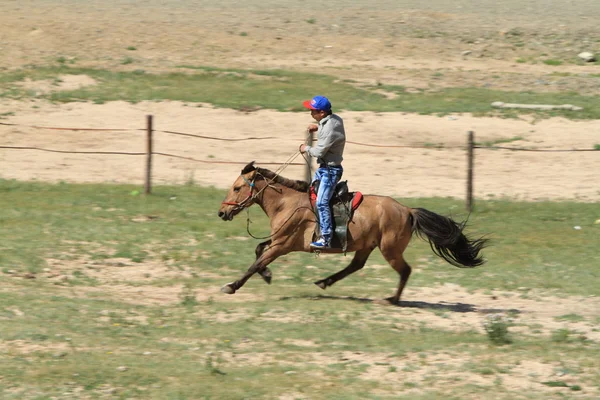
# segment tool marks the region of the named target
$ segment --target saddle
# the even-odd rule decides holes
[[[331,239],[330,247],[340,249],[346,254],[348,239],[348,227],[352,219],[354,211],[359,207],[363,199],[362,192],[349,192],[347,181],[339,181],[336,186],[332,197],[329,204],[331,210],[333,230],[334,233]],[[320,231],[320,224],[318,212],[316,212],[316,204],[318,189],[320,181],[315,181],[310,188],[310,202],[317,219],[317,224],[313,236],[313,240],[321,236]]]

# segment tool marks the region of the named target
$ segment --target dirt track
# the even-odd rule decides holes
[[[505,145],[515,147],[554,149],[591,148],[600,127],[598,122],[571,122],[557,118],[532,125],[525,121],[475,118],[466,116],[447,117],[343,112],[350,141],[398,146],[414,146],[418,148],[376,148],[347,144],[344,178],[349,180],[351,188],[365,192],[409,197],[438,196],[464,197],[466,184],[466,131],[475,130],[477,142],[485,142],[518,137],[523,138]],[[156,129],[232,138],[275,136],[275,140],[239,142],[222,142],[156,133],[155,151],[199,159],[205,163],[155,156],[153,175],[155,183],[194,183],[227,189],[243,165],[213,165],[213,161],[256,162],[284,162],[294,153],[301,141],[303,129],[311,120],[304,114],[264,111],[245,113],[230,110],[186,107],[179,103],[143,103],[135,105],[118,102],[104,105],[81,104],[45,105],[40,110],[19,104],[0,107],[0,114],[4,109],[19,110],[10,122],[47,126],[143,129],[147,113],[156,115]],[[539,153],[484,150],[476,150],[475,179],[475,195],[480,198],[553,199],[568,199],[582,201],[597,201],[600,197],[597,181],[598,152]],[[2,176],[6,178],[82,182],[124,182],[142,184],[145,162],[142,156],[62,154],[23,150],[3,150],[2,155]],[[76,151],[110,151],[145,152],[145,132],[95,132],[42,130],[18,126],[2,128],[4,144],[14,146],[38,146],[43,148]],[[284,176],[302,179],[304,167],[290,166],[283,172]],[[271,130],[272,126],[297,127],[290,130]],[[425,145],[445,147],[440,149],[422,147]],[[264,165],[273,170],[277,166]]]

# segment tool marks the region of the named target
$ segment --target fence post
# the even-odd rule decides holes
[[[473,208],[473,178],[474,144],[474,132],[469,130],[468,134],[467,155],[468,161],[467,180],[466,207],[468,212],[471,212]]]
[[[309,153],[305,153],[305,154],[307,161],[305,174],[306,178],[306,181],[310,183],[312,180],[312,174],[311,170],[312,158]],[[307,133],[305,144],[309,146],[312,146],[313,142],[313,137],[312,132],[311,132],[307,129],[306,133]]]
[[[151,193],[151,178],[152,164],[153,142],[153,115],[147,115],[147,136],[146,159],[146,165],[145,188],[145,194],[147,195]]]

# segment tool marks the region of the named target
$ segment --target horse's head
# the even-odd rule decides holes
[[[226,197],[222,203],[218,213],[219,217],[226,221],[230,221],[236,215],[241,211],[254,203],[256,191],[255,185],[256,173],[257,171],[253,161],[244,167],[241,172],[240,176],[235,180]]]

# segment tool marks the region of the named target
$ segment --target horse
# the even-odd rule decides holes
[[[402,293],[411,274],[412,268],[402,256],[413,234],[428,241],[435,254],[456,267],[471,268],[486,263],[480,252],[487,244],[487,238],[469,239],[463,232],[467,221],[458,222],[423,208],[410,208],[387,196],[365,195],[361,204],[354,212],[348,228],[347,251],[355,253],[351,263],[338,272],[314,283],[323,290],[347,276],[361,269],[374,249],[378,247],[384,258],[399,275],[399,283],[395,294],[387,300],[393,304],[399,304]],[[225,221],[230,221],[243,210],[256,203],[270,219],[270,234],[267,241],[261,242],[255,249],[256,259],[241,278],[222,287],[221,291],[227,294],[234,294],[257,272],[267,284],[271,284],[272,274],[268,265],[278,258],[291,252],[312,252],[310,245],[317,222],[309,197],[310,182],[285,178],[270,170],[255,166],[253,161],[246,165],[229,190],[218,211],[218,216]],[[333,248],[324,250],[329,253],[341,253],[342,249]]]

